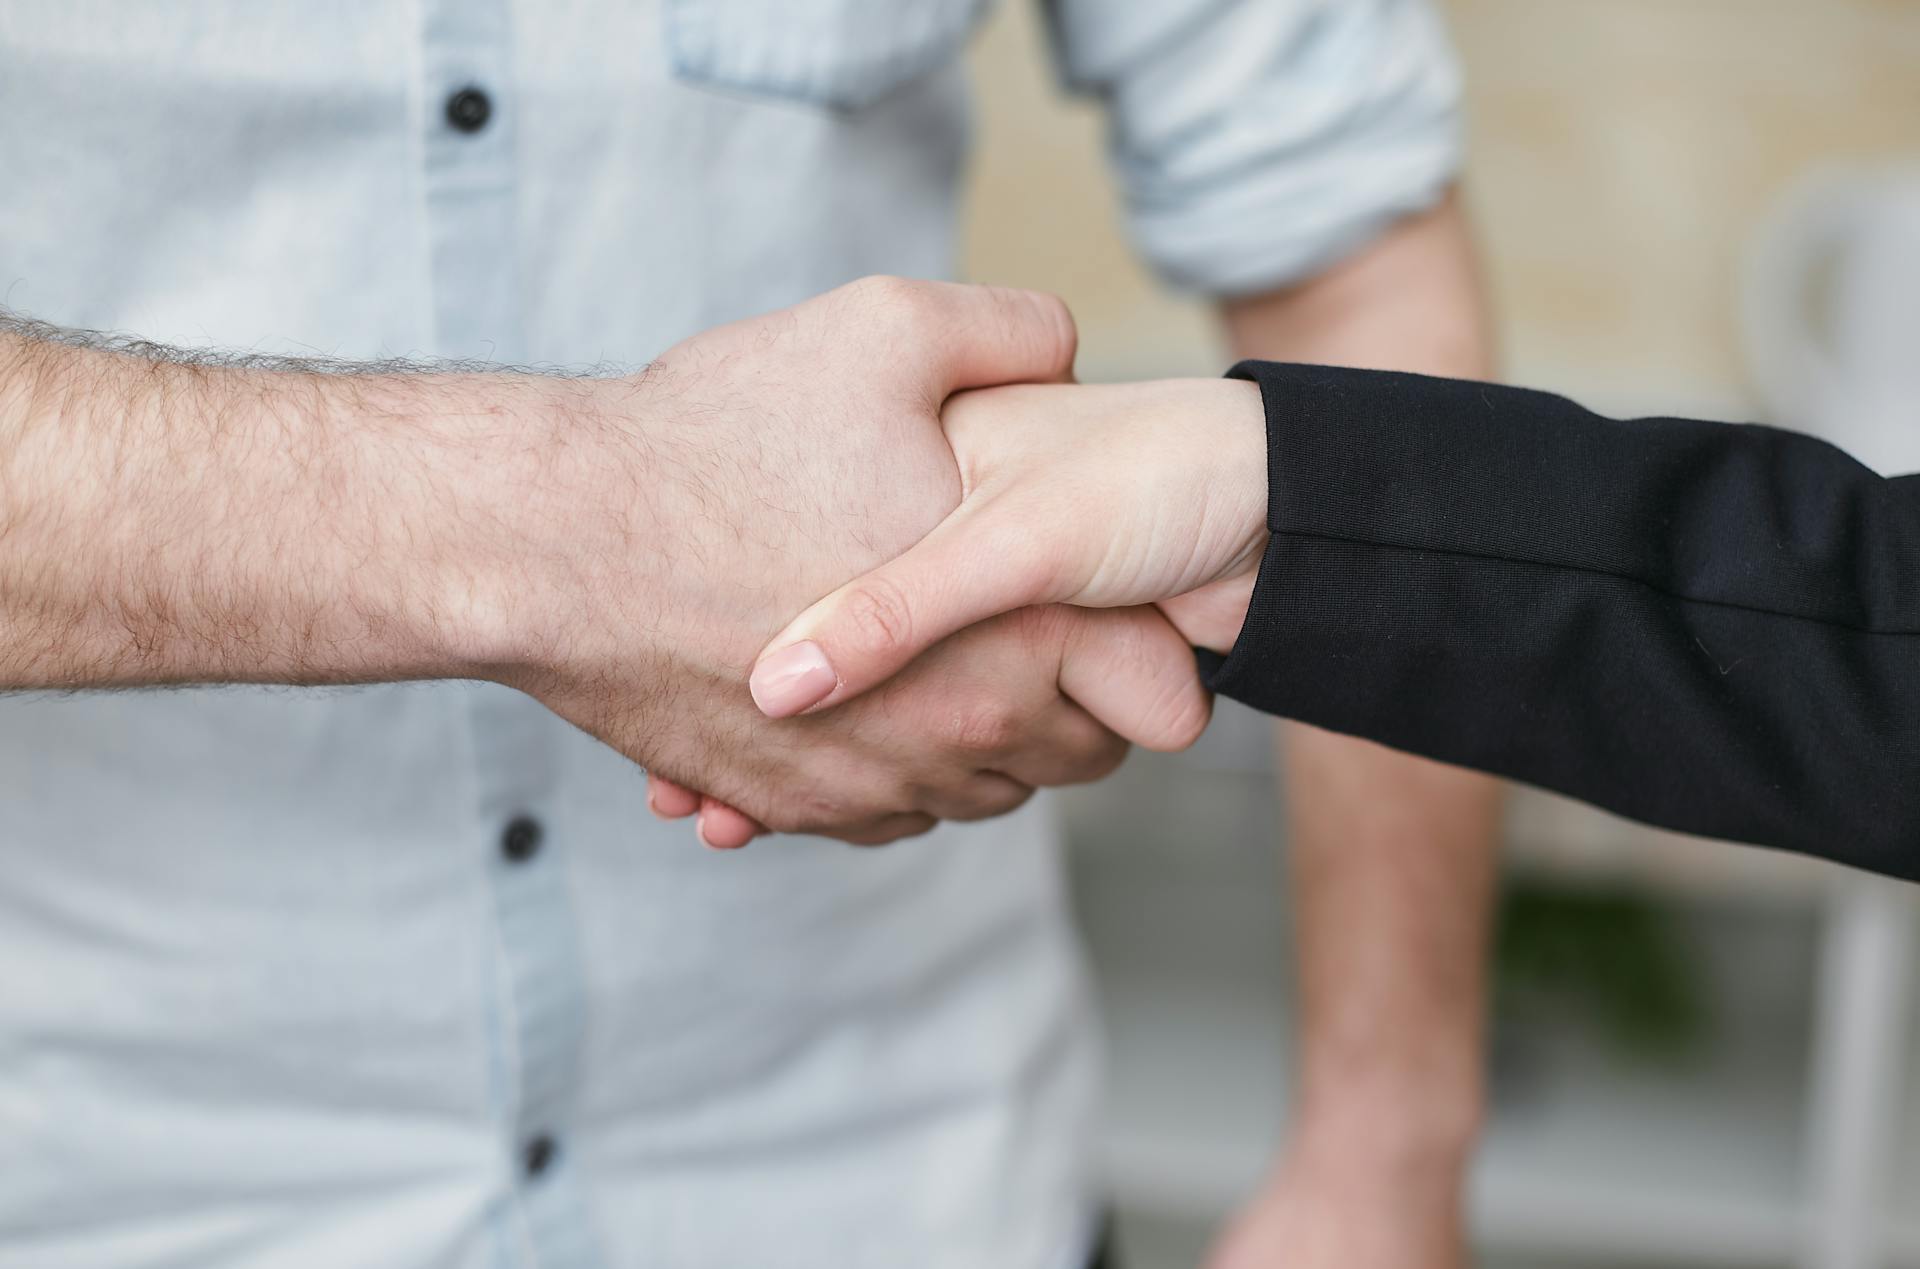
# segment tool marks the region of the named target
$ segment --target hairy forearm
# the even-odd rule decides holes
[[[743,689],[754,652],[811,601],[920,543],[960,499],[962,479],[937,414],[941,403],[975,389],[1066,378],[1076,339],[1064,305],[1035,293],[873,277],[781,311],[711,329],[660,353],[641,374],[587,378],[201,359],[0,322],[0,689],[233,681],[328,682],[479,676],[517,689],[663,778],[693,784],[777,831],[822,832],[877,845],[948,819],[1005,813],[1041,784],[1075,782],[1113,769],[1125,726],[1147,743],[1178,743],[1204,721],[1205,703],[1187,643],[1149,611],[1103,614],[1057,609],[966,629],[867,702],[773,727]],[[1242,401],[1256,457],[1261,424],[1247,385],[1211,383],[1211,392]]]
[[[135,343],[110,343],[9,319],[0,322],[0,688],[78,688],[202,682],[334,683],[471,674],[506,646],[507,559],[490,497],[537,462],[538,439],[569,395],[546,378],[252,359],[227,361]]]

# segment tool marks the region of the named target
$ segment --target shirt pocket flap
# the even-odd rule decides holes
[[[664,0],[666,42],[676,75],[685,81],[845,109],[866,106],[956,58],[984,6],[984,0]]]

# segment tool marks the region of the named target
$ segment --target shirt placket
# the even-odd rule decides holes
[[[523,323],[517,266],[516,105],[512,91],[512,24],[509,0],[424,0],[422,57],[425,190],[435,351],[441,356],[514,363],[523,358]]]
[[[498,953],[491,1013],[502,1139],[514,1184],[495,1224],[499,1261],[545,1269],[598,1269],[603,1263],[589,1218],[577,1152],[568,1147],[586,1016],[585,975],[567,884],[564,835],[556,830],[552,804],[557,776],[553,719],[536,701],[502,687],[477,684],[465,702],[473,746],[480,832]],[[435,353],[511,365],[524,357],[524,331],[518,269],[512,15],[509,0],[422,0],[423,183]]]
[[[548,1269],[599,1269],[603,1263],[585,1199],[583,1168],[571,1143],[586,1012],[585,975],[566,875],[565,817],[552,814],[556,778],[551,719],[537,701],[489,684],[477,689],[468,706],[473,733],[481,822],[492,831],[487,872],[499,953],[493,1032],[501,1088],[502,1148],[510,1154],[513,1183],[509,1205],[513,1219],[500,1231],[505,1261]]]

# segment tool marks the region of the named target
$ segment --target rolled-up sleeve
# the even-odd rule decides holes
[[[1442,19],[1428,0],[1049,0],[1059,68],[1071,89],[1099,94],[1109,106],[1113,157],[1133,236],[1145,257],[1175,285],[1216,294],[1246,294],[1301,280],[1355,251],[1397,219],[1435,204],[1457,174],[1462,148],[1460,73]]]

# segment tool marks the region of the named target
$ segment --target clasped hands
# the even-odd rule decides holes
[[[1061,302],[1035,293],[871,278],[776,314],[708,332],[669,352],[649,374],[682,423],[697,426],[685,490],[700,489],[682,533],[744,550],[736,567],[691,571],[708,603],[671,603],[657,620],[706,619],[681,634],[700,654],[667,695],[673,720],[636,753],[649,768],[649,805],[667,819],[698,813],[700,838],[713,847],[738,847],[763,831],[820,833],[872,845],[925,831],[940,819],[974,820],[1010,812],[1040,787],[1097,780],[1119,765],[1129,742],[1165,751],[1191,745],[1207,724],[1212,702],[1198,678],[1191,646],[1229,649],[1241,625],[1266,533],[1265,428],[1256,386],[1215,379],[1098,387],[1072,384],[1075,327]],[[701,565],[719,564],[718,546],[704,546]]]

